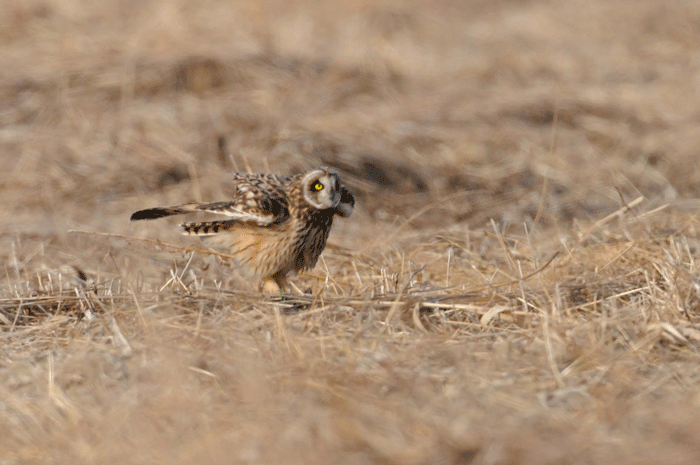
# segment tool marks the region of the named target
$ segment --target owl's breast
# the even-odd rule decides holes
[[[294,260],[293,269],[298,270],[309,270],[315,266],[326,244],[333,220],[333,213],[325,210],[320,211],[309,212],[308,216],[300,222],[301,230],[298,235],[298,239],[293,256]]]

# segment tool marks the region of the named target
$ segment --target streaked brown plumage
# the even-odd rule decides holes
[[[263,288],[269,292],[287,288],[287,274],[313,268],[325,246],[334,216],[349,217],[354,209],[354,196],[340,182],[338,174],[329,168],[321,168],[291,177],[283,177],[270,174],[253,174],[235,173],[232,199],[228,201],[209,203],[192,203],[171,207],[160,207],[137,211],[131,216],[131,220],[155,219],[167,216],[199,212],[208,212],[226,216],[230,219],[212,221],[183,223],[184,234],[200,236],[206,245],[232,255],[243,272],[249,276],[264,279]]]

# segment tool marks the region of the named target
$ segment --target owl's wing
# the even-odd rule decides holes
[[[335,214],[345,218],[350,217],[354,209],[355,204],[355,200],[354,196],[345,186],[341,186],[341,196],[340,201],[338,205],[335,209]]]
[[[168,216],[190,213],[205,212],[224,215],[241,222],[252,223],[262,226],[266,226],[283,223],[288,220],[289,216],[288,198],[281,187],[270,184],[263,179],[259,179],[254,182],[245,179],[237,179],[232,200],[209,203],[190,203],[178,206],[152,208],[138,211],[131,215],[131,221],[142,220],[150,220]]]

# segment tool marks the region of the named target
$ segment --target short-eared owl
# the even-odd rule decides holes
[[[334,215],[349,217],[354,209],[354,196],[340,181],[338,174],[326,167],[290,177],[285,177],[269,174],[253,174],[235,173],[231,200],[208,203],[190,203],[178,206],[152,208],[132,213],[131,220],[149,220],[174,215],[203,212],[225,215],[230,219],[201,222],[190,222],[181,224],[185,234],[200,236],[206,245],[232,255],[240,268],[247,276],[264,279],[263,289],[272,292],[287,288],[286,276],[291,272],[313,268],[325,246],[332,224]]]

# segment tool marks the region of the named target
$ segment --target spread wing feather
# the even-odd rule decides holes
[[[209,203],[190,203],[177,206],[152,208],[138,211],[132,214],[131,221],[142,220],[150,220],[175,215],[203,212],[224,215],[241,222],[252,223],[262,226],[283,223],[289,219],[289,208],[288,199],[280,183],[286,181],[270,175],[261,178],[253,179],[245,175],[236,175],[233,180],[237,182],[234,187],[233,200]],[[196,231],[185,228],[186,234],[201,234]],[[211,223],[221,225],[225,223],[230,225],[230,221],[216,221]],[[214,232],[204,232],[202,234],[211,234]],[[206,224],[204,223],[185,223],[189,224]]]
[[[335,214],[345,218],[350,217],[354,209],[355,204],[355,200],[354,196],[345,186],[341,186],[341,196],[340,201],[338,205],[335,209]]]
[[[186,235],[194,235],[203,236],[216,234],[222,231],[225,231],[233,227],[240,222],[236,220],[219,220],[221,221],[199,222],[194,222],[182,223],[181,225]]]

